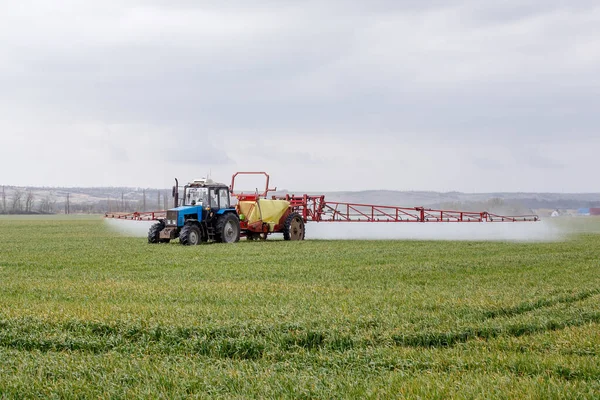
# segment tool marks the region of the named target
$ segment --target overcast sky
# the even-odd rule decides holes
[[[170,187],[174,176],[185,182],[212,172],[212,177],[225,182],[237,170],[264,170],[271,173],[273,184],[282,189],[316,191],[379,189],[483,192],[512,191],[600,192],[600,5],[599,1],[519,0],[494,1],[468,0],[427,1],[423,0],[211,1],[174,0],[21,1],[0,4],[0,185]]]

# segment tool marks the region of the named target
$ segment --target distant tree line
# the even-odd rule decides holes
[[[171,207],[170,194],[162,190],[149,190],[147,195],[146,190],[132,193],[118,192],[111,188],[109,194],[105,195],[108,189],[103,192],[98,191],[98,195],[104,195],[105,199],[94,198],[82,201],[81,196],[90,197],[87,192],[76,188],[72,191],[61,190],[57,192],[47,191],[31,188],[1,186],[0,197],[0,214],[54,214],[61,213],[68,214],[72,213],[101,214],[108,212],[127,212],[163,210]],[[73,194],[81,195],[78,201]]]
[[[33,191],[27,189],[17,188],[12,188],[11,193],[8,194],[5,186],[2,186],[0,207],[0,213],[5,214],[37,214],[42,213],[46,214],[53,213],[55,201],[49,195],[41,199],[36,203],[36,197]]]

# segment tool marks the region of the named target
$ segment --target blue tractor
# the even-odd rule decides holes
[[[173,193],[175,208],[167,210],[165,219],[159,221],[151,226],[148,233],[148,243],[167,243],[174,239],[179,238],[180,243],[184,245],[197,245],[203,242],[210,242],[233,243],[240,240],[240,221],[236,208],[231,206],[229,187],[224,184],[216,183],[209,179],[199,179],[184,186],[183,199],[179,202],[179,188],[176,179],[176,184],[173,188]]]

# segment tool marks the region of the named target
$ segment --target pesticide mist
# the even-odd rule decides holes
[[[148,233],[150,226],[156,221],[136,221],[130,220],[108,219],[104,219],[106,226],[113,231],[127,237],[146,237]]]
[[[336,222],[318,223],[310,222],[306,224],[306,239],[337,240],[449,240],[472,241],[526,241],[535,242],[558,241],[564,239],[572,230],[551,221],[544,220],[539,222],[471,223],[368,223],[358,222],[352,223]],[[105,219],[106,225],[112,230],[124,236],[131,237],[146,237],[149,229],[153,222],[149,221],[137,221],[110,219]],[[281,234],[273,234],[270,239],[281,239]]]
[[[537,222],[501,222],[445,223],[332,223],[307,224],[306,237],[312,239],[347,239],[370,240],[436,240],[487,241],[557,241],[563,239],[567,232],[554,224],[544,221]]]

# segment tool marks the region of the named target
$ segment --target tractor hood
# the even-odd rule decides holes
[[[183,211],[184,212],[190,210],[195,210],[202,209],[202,205],[195,205],[193,206],[181,206],[174,208],[173,208],[168,211],[174,211],[179,212]]]
[[[167,211],[167,216],[166,220],[167,225],[177,225],[178,227],[182,227],[187,219],[195,219],[201,221],[202,219],[203,209],[202,205],[196,205],[192,206],[182,206],[171,209]]]

